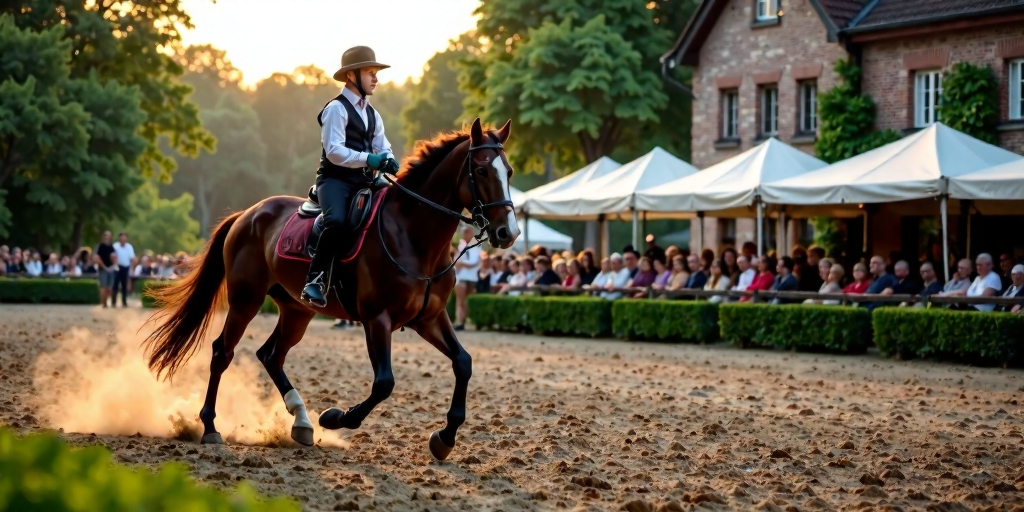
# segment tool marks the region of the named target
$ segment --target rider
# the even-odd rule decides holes
[[[390,143],[385,136],[382,118],[368,102],[367,97],[372,95],[377,83],[377,72],[390,66],[376,62],[374,51],[366,46],[356,46],[345,51],[341,59],[341,68],[332,76],[335,80],[344,81],[345,85],[340,94],[325,105],[317,118],[321,128],[322,153],[316,180],[316,191],[322,212],[315,223],[320,236],[301,297],[316,307],[326,307],[331,266],[345,234],[351,229],[347,224],[352,193],[370,183],[372,170],[379,170],[393,174],[400,168],[393,156]]]

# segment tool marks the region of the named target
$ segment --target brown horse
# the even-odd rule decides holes
[[[282,395],[288,412],[295,417],[291,437],[303,445],[313,445],[313,429],[302,400],[282,369],[289,349],[299,342],[315,313],[362,322],[374,378],[369,398],[344,412],[334,407],[320,414],[319,425],[326,429],[357,428],[376,406],[391,395],[395,383],[392,371],[392,332],[408,325],[452,361],[456,381],[445,428],[431,434],[428,445],[435,459],[445,460],[455,446],[457,430],[464,423],[467,388],[471,373],[471,357],[460,343],[444,307],[456,281],[452,272],[444,272],[452,263],[450,244],[464,209],[469,209],[477,226],[487,233],[493,247],[509,248],[520,235],[508,190],[512,171],[502,147],[511,133],[510,120],[500,130],[484,132],[477,118],[469,132],[448,133],[417,145],[414,155],[406,159],[376,216],[370,221],[362,249],[352,262],[334,268],[345,284],[323,310],[315,310],[299,299],[308,264],[278,257],[275,246],[289,216],[303,203],[299,197],[274,196],[223,220],[213,233],[203,252],[190,262],[191,270],[184,278],[151,292],[161,309],[152,318],[159,326],[146,341],[151,371],[171,377],[200,347],[226,289],[228,310],[223,331],[212,343],[211,377],[204,405],[199,415],[204,427],[203,443],[224,443],[214,425],[216,400],[221,374],[228,368],[242,334],[269,294],[279,307],[277,327],[256,354]]]

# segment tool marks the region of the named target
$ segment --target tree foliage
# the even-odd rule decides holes
[[[847,60],[838,60],[834,69],[841,79],[827,92],[818,95],[819,135],[814,147],[819,158],[829,163],[849,158],[899,139],[901,135],[893,130],[876,131],[875,126],[876,108],[871,96],[859,92],[861,69]]]
[[[468,57],[470,49],[475,43],[470,34],[462,34],[459,38],[451,40],[446,51],[436,53],[424,66],[424,73],[418,84],[406,84],[409,90],[409,103],[401,114],[404,125],[404,138],[411,143],[419,139],[429,139],[441,132],[460,128],[468,123],[462,104],[466,97],[465,93],[459,89],[459,72],[457,66],[459,61]]]
[[[942,81],[942,100],[939,106],[939,119],[948,126],[991,144],[998,144],[998,137],[996,128],[999,119],[998,106],[999,83],[989,66],[979,66],[966,62],[960,62],[953,65],[950,71],[943,74]]]
[[[191,194],[186,192],[174,199],[160,199],[156,184],[151,181],[147,181],[132,194],[130,205],[132,212],[124,230],[131,236],[132,244],[140,250],[148,249],[158,253],[173,253],[182,250],[192,253],[199,250],[203,242],[197,235],[200,231],[199,222],[190,217],[194,200]]]
[[[564,2],[545,2],[538,0],[484,0],[477,11],[479,46],[470,48],[470,56],[461,61],[460,86],[469,96],[465,105],[471,117],[475,112],[495,123],[511,117],[518,126],[516,141],[518,167],[540,169],[543,154],[554,155],[558,167],[569,168],[613,153],[620,145],[648,151],[656,133],[690,124],[670,104],[670,91],[659,74],[659,57],[665,52],[695,4],[686,1],[588,0],[568,0]]]

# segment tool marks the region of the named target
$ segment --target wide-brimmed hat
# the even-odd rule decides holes
[[[345,51],[341,59],[341,68],[333,74],[333,79],[340,81],[346,81],[345,74],[349,71],[367,67],[389,68],[390,66],[376,61],[375,54],[371,48],[364,46],[356,46]]]

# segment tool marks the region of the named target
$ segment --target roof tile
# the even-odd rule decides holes
[[[886,25],[897,23],[919,21],[923,22],[933,18],[961,14],[968,14],[1009,7],[1019,6],[1024,8],[1024,0],[881,0],[857,26],[862,27]],[[823,0],[828,3],[835,0]]]

